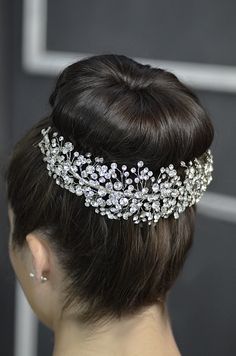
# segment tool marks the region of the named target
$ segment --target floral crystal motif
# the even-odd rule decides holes
[[[132,215],[135,224],[148,221],[149,226],[153,220],[155,224],[161,218],[168,218],[172,213],[175,219],[179,219],[179,214],[188,207],[198,202],[209,184],[212,180],[213,162],[213,157],[209,148],[200,158],[196,158],[187,164],[183,161],[180,162],[180,166],[185,167],[185,177],[183,182],[172,164],[167,167],[161,167],[159,175],[155,178],[152,171],[145,167],[143,161],[138,161],[136,166],[128,170],[126,165],[122,165],[120,169],[114,161],[110,166],[105,165],[103,157],[96,157],[93,161],[89,152],[83,155],[74,150],[74,145],[70,142],[63,142],[65,138],[54,131],[51,141],[48,134],[51,128],[50,126],[46,129],[41,130],[43,138],[38,145],[44,155],[43,159],[47,164],[48,175],[53,177],[58,185],[79,196],[84,195],[85,199],[85,207],[93,206],[97,214],[106,215],[110,219],[118,219],[122,218],[126,220]],[[152,180],[151,189],[146,186],[148,180]]]

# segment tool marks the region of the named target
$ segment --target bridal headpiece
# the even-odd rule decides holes
[[[185,176],[183,182],[172,163],[165,167],[161,167],[159,175],[155,178],[152,171],[145,167],[143,161],[138,161],[136,165],[129,170],[125,164],[120,167],[114,162],[107,166],[102,157],[96,157],[93,159],[91,153],[87,153],[83,155],[74,150],[73,143],[65,141],[63,136],[59,136],[58,132],[52,133],[51,140],[48,134],[51,128],[50,126],[46,129],[41,130],[43,138],[38,144],[44,156],[43,159],[47,164],[48,173],[55,181],[60,186],[79,196],[84,195],[85,199],[85,206],[93,206],[97,214],[106,215],[110,219],[118,219],[122,218],[126,220],[131,216],[135,224],[147,221],[150,226],[153,220],[155,224],[161,218],[168,218],[172,213],[175,219],[188,207],[199,201],[207,187],[212,180],[213,162],[213,157],[209,149],[200,157],[186,163],[182,160],[179,165],[184,167]],[[150,188],[146,187],[149,182]]]

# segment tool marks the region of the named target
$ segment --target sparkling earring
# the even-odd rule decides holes
[[[40,281],[41,279],[41,283],[43,283],[49,280],[48,279],[48,278],[42,275],[41,274]]]
[[[48,278],[42,275],[41,275],[40,279],[41,283],[43,283],[49,280],[48,279]],[[32,272],[30,272],[29,275],[31,278],[35,278],[35,274]]]

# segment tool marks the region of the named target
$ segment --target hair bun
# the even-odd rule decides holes
[[[99,56],[93,56],[74,63],[69,66],[60,74],[54,90],[49,99],[52,110],[51,117],[54,125],[62,135],[71,139],[75,145],[90,147],[98,155],[103,153],[118,160],[143,160],[150,163],[154,162],[156,167],[178,163],[182,160],[187,161],[203,154],[210,145],[213,139],[213,129],[210,119],[193,92],[189,88],[179,81],[175,75],[162,69],[152,68],[148,65],[141,64],[123,55],[103,55]]]

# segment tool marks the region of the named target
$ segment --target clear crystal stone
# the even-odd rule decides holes
[[[134,196],[137,198],[142,198],[142,193],[140,192],[135,192]]]
[[[177,197],[179,194],[177,189],[173,189],[171,194],[173,197]]]
[[[101,187],[100,189],[99,187],[98,194],[101,196],[105,196],[107,193],[105,189]]]
[[[63,168],[66,172],[67,171],[70,169],[70,164],[67,162],[63,164]]]
[[[111,182],[107,182],[105,185],[106,188],[110,190],[113,189],[113,186]]]
[[[87,172],[86,171],[82,171],[81,174],[82,177],[85,178],[88,176]]]
[[[86,168],[86,172],[90,174],[92,174],[93,173],[95,169],[92,165],[88,165]]]
[[[146,202],[143,204],[144,206],[147,210],[150,209],[151,205],[147,202]]]
[[[130,208],[130,212],[133,213],[134,213],[138,210],[137,209],[135,206],[131,206]]]
[[[81,188],[77,189],[79,188],[76,188],[76,194],[80,196],[84,193],[83,192]]]
[[[97,201],[100,206],[105,206],[106,204],[105,200],[101,199],[103,198],[98,198]]]
[[[126,198],[121,198],[119,202],[120,202],[120,204],[124,206],[128,204],[129,200]]]
[[[64,146],[67,150],[72,151],[74,147],[72,143],[70,142],[66,142],[64,145]]]
[[[169,175],[170,177],[174,177],[175,176],[177,172],[175,170],[171,170],[170,172],[169,170]]]
[[[111,167],[112,169],[116,169],[117,167],[117,163],[113,162],[112,164],[111,162]]]
[[[128,180],[127,178],[125,182],[128,184],[130,184],[134,181],[130,178],[128,178]]]
[[[144,163],[143,161],[138,161],[138,164],[137,162],[138,167],[143,167]]]
[[[117,190],[121,190],[123,186],[121,182],[115,182],[114,184],[114,188]]]
[[[161,210],[160,209],[160,202],[156,201],[155,200],[152,204],[152,208],[157,211]]]
[[[160,188],[158,183],[156,183],[152,185],[152,189],[155,193],[159,191]]]
[[[109,168],[105,165],[102,165],[101,168],[102,172],[106,172],[108,169]]]

